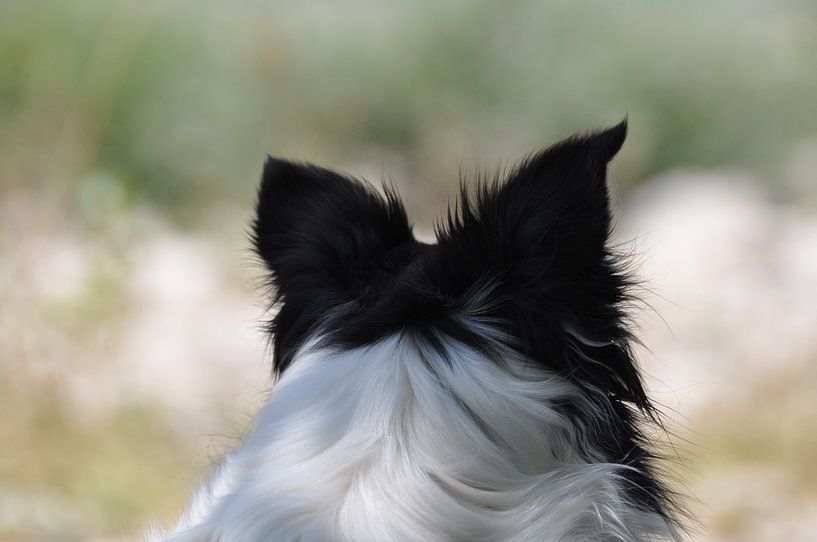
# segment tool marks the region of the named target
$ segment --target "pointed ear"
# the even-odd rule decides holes
[[[448,222],[439,233],[439,250],[429,275],[452,306],[467,306],[474,292],[490,292],[476,309],[506,323],[525,354],[565,374],[625,400],[646,404],[646,398],[626,347],[628,337],[622,306],[629,280],[616,256],[606,247],[612,221],[606,180],[608,163],[620,149],[626,136],[626,121],[609,129],[566,139],[522,163],[504,183],[485,184],[474,197],[464,194],[458,209],[449,214]]]
[[[255,249],[270,271],[270,277],[279,299],[290,305],[297,305],[300,311],[326,311],[353,298],[355,272],[392,248],[413,237],[403,207],[395,195],[389,191],[384,199],[362,183],[334,172],[310,165],[269,158],[266,163],[259,192],[253,235]]]
[[[607,165],[624,143],[627,129],[625,121],[609,129],[566,139],[525,161],[502,183],[497,182],[481,186],[475,197],[463,191],[459,209],[449,213],[448,222],[439,233],[440,242],[457,262],[469,261],[474,280],[488,273],[500,273],[515,277],[518,288],[546,279],[553,284],[570,283],[603,258],[611,221],[606,180]]]

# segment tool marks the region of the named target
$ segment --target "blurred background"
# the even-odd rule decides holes
[[[420,233],[429,234],[462,177],[473,179],[478,169],[494,171],[573,132],[613,124],[629,114],[630,138],[612,168],[615,203],[620,216],[617,238],[639,261],[648,308],[637,316],[646,346],[639,357],[672,432],[677,475],[683,479],[699,521],[691,538],[712,541],[817,540],[817,117],[817,5],[810,1],[546,2],[468,0],[397,2],[199,1],[0,0],[0,540],[134,540],[151,520],[169,523],[210,463],[241,434],[270,385],[260,268],[249,251],[247,232],[264,153],[311,161],[373,180],[391,179],[401,191]]]

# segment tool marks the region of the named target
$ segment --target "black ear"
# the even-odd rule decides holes
[[[253,241],[256,251],[269,269],[271,282],[282,305],[272,324],[275,339],[276,359],[279,369],[298,342],[317,322],[321,316],[334,308],[355,298],[356,276],[360,270],[393,248],[413,238],[405,211],[396,196],[390,191],[382,198],[369,187],[355,180],[331,171],[310,165],[269,158],[266,163],[259,192],[253,231]]]
[[[603,258],[611,221],[606,180],[607,165],[623,144],[627,131],[626,121],[607,130],[566,139],[522,162],[505,180],[481,185],[475,197],[463,190],[459,208],[451,211],[447,222],[438,234],[443,251],[455,254],[454,260],[470,262],[473,273],[480,276],[489,273],[511,274],[519,278],[518,287],[533,286],[538,277],[567,284],[579,277],[588,264],[597,264]]]
[[[619,263],[607,248],[611,217],[606,179],[608,164],[623,144],[627,130],[626,121],[607,130],[571,137],[524,161],[505,181],[483,185],[474,197],[464,192],[459,208],[451,212],[447,222],[438,233],[440,249],[434,279],[443,294],[454,302],[468,299],[476,287],[481,292],[490,287],[494,293],[490,305],[497,307],[492,315],[508,321],[523,350],[533,358],[543,360],[554,368],[612,394],[640,402],[644,397],[638,377],[627,352],[622,310],[627,281]],[[583,358],[602,359],[596,364]]]

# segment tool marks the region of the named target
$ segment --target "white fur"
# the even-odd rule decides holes
[[[590,428],[577,427],[553,408],[553,404],[569,402],[587,411],[593,407],[575,385],[531,365],[511,350],[503,350],[505,367],[460,344],[448,342],[446,358],[408,336],[392,336],[367,347],[346,351],[323,350],[310,343],[300,353],[276,385],[241,447],[226,456],[209,484],[194,496],[175,530],[161,538],[174,542],[201,541],[351,542],[508,541],[638,541],[676,538],[672,528],[660,517],[637,510],[625,499],[619,484],[624,466],[583,460],[576,449]],[[604,423],[604,412],[592,412],[597,423]]]

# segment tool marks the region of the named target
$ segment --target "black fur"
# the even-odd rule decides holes
[[[472,310],[475,295],[483,291],[480,318],[496,322],[512,347],[584,388],[609,414],[609,423],[599,427],[566,404],[563,411],[595,432],[590,438],[615,461],[639,469],[625,475],[631,495],[643,508],[670,517],[668,494],[655,475],[640,427],[646,419],[656,419],[630,351],[625,311],[630,283],[622,262],[607,246],[612,221],[606,179],[608,163],[620,149],[626,137],[626,121],[608,130],[569,138],[524,161],[505,180],[482,183],[474,195],[463,189],[460,204],[437,229],[437,244],[427,245],[414,240],[403,206],[391,190],[382,198],[361,182],[324,169],[270,158],[264,170],[254,227],[254,246],[269,268],[279,310],[272,321],[276,371],[284,371],[303,342],[319,328],[330,343],[345,347],[362,346],[399,331],[417,336],[433,346],[446,336],[483,349],[491,343],[460,323],[463,310]]]
[[[284,371],[309,332],[340,306],[365,302],[379,277],[395,267],[392,254],[415,243],[402,205],[393,193],[388,192],[385,199],[355,180],[321,168],[269,158],[265,166],[259,194],[254,227],[254,246],[270,270],[280,309],[271,324],[270,330],[275,338],[274,349],[275,370]]]

